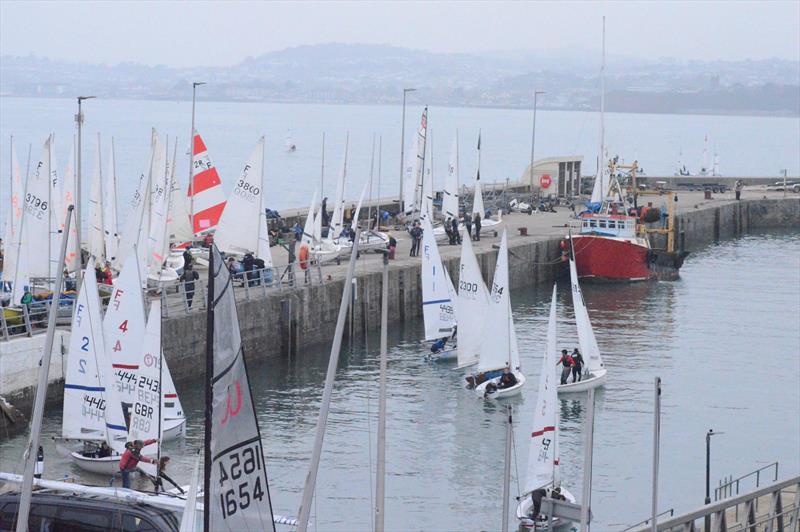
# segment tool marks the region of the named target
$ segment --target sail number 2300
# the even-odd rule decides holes
[[[223,518],[226,519],[241,510],[245,510],[255,501],[261,501],[265,495],[262,470],[262,457],[259,442],[250,446],[236,450],[220,458],[218,462],[219,466],[220,483],[222,487],[219,497],[219,501]],[[229,485],[230,489],[225,490]]]

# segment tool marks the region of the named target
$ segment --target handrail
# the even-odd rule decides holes
[[[774,467],[773,482],[778,480],[779,463],[776,461],[774,462],[752,471],[735,479],[729,479],[724,482],[721,481],[719,486],[715,490],[715,501],[716,501],[733,494],[733,487],[735,484],[735,494],[739,494],[740,481],[741,481],[754,475],[756,476],[756,488],[760,487],[760,480],[761,472]]]
[[[627,532],[643,525],[646,525],[650,523],[653,517],[649,517],[649,518],[629,526],[621,532]],[[664,511],[656,515],[656,519],[657,519],[666,515],[674,516],[674,507]]]

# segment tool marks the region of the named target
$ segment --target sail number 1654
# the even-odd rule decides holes
[[[255,501],[261,501],[265,494],[265,485],[262,479],[262,459],[259,445],[256,444],[245,448],[234,451],[220,458],[218,462],[219,466],[220,483],[222,487],[219,496],[219,501],[222,515],[224,519],[234,515],[240,510],[245,510]]]

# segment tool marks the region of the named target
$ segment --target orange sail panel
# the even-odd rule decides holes
[[[194,224],[193,229],[195,234],[207,233],[216,227],[218,223],[226,202],[219,175],[209,157],[206,146],[199,133],[194,133],[192,171],[193,186],[189,187],[188,194],[192,207]]]

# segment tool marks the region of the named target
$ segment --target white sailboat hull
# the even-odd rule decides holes
[[[607,377],[607,368],[602,368],[594,372],[590,373],[588,377],[585,377],[580,381],[574,383],[570,382],[557,387],[557,391],[559,394],[564,393],[573,393],[582,392],[604,385]]]
[[[436,362],[453,362],[457,361],[457,346],[450,349],[446,349],[434,354],[429,352],[426,357],[429,361]]]
[[[100,475],[113,475],[119,472],[119,464],[121,459],[121,455],[117,455],[103,458],[92,458],[84,456],[78,451],[70,453],[71,460],[81,469],[88,472]]]
[[[501,377],[498,377],[485,381],[475,388],[475,393],[484,398],[489,399],[502,399],[518,395],[521,391],[526,382],[526,377],[519,371],[512,371],[518,382],[514,386],[507,388],[494,390],[496,391],[489,393],[488,394],[486,389],[489,383],[493,383],[497,387]]]
[[[168,441],[176,439],[184,435],[185,433],[186,417],[182,417],[180,418],[164,419],[163,426],[163,440]]]
[[[527,529],[543,530],[547,530],[547,521],[540,521],[535,523],[529,516],[533,509],[533,501],[528,493],[519,503],[516,510],[516,517],[520,522],[520,526]],[[556,517],[553,522],[555,530],[566,529],[574,524],[570,521],[564,522]],[[576,502],[575,496],[562,486],[561,491],[568,501],[572,503]]]

